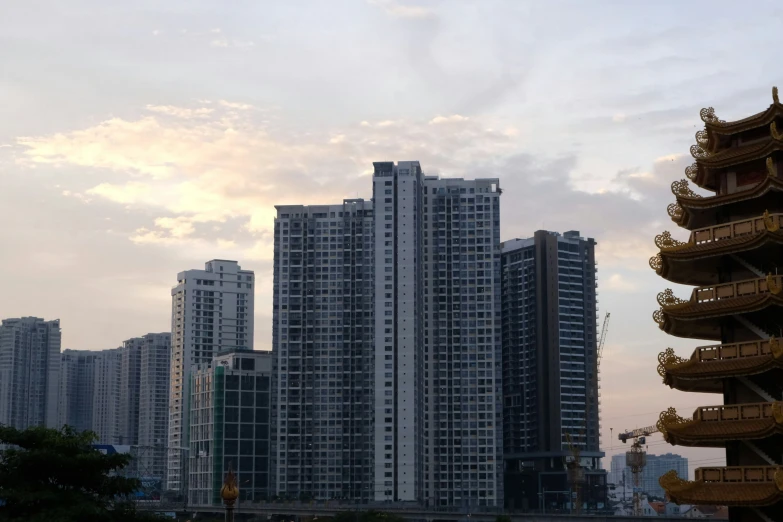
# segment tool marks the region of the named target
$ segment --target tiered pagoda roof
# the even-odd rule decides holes
[[[671,184],[675,200],[667,209],[673,223],[689,231],[688,241],[679,241],[666,231],[654,238],[660,253],[650,259],[650,267],[669,282],[695,286],[687,299],[678,298],[668,289],[658,294],[659,309],[652,316],[662,330],[671,335],[722,343],[697,348],[688,359],[678,357],[670,347],[659,355],[658,372],[668,386],[684,391],[722,394],[724,405],[698,407],[690,418],[681,418],[673,407],[661,413],[657,427],[668,443],[689,446],[726,448],[727,462],[733,466],[697,469],[694,482],[679,478],[672,470],[659,480],[671,499],[679,503],[729,505],[735,521],[783,520],[783,456],[779,449],[783,440],[783,345],[772,335],[783,332],[783,276],[777,272],[783,261],[783,131],[783,107],[773,87],[773,102],[767,110],[736,122],[719,121],[711,107],[700,112],[706,128],[695,135],[697,143],[690,148],[696,162],[685,170],[686,178]],[[697,194],[688,186],[688,179],[712,195]]]

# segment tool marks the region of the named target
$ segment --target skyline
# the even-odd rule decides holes
[[[628,449],[608,434],[651,424],[671,404],[686,415],[700,400],[663,388],[655,371],[657,354],[670,345],[683,357],[703,342],[668,339],[651,320],[656,294],[668,286],[647,267],[655,235],[666,229],[685,238],[666,218],[665,206],[674,201],[668,184],[683,178],[701,107],[714,106],[719,117],[730,120],[761,111],[769,105],[771,85],[783,85],[783,74],[774,74],[775,28],[782,10],[770,2],[758,2],[746,10],[728,10],[729,3],[662,4],[641,9],[618,2],[593,3],[589,8],[570,1],[536,6],[519,2],[487,2],[477,6],[439,2],[355,2],[315,5],[299,2],[267,12],[246,1],[228,10],[203,2],[172,2],[163,10],[151,2],[118,7],[89,2],[12,5],[0,26],[0,57],[8,74],[0,84],[9,101],[0,111],[0,216],[7,225],[0,232],[4,252],[0,257],[0,317],[34,316],[62,320],[63,348],[103,350],[147,331],[170,331],[170,291],[178,273],[214,258],[236,259],[257,274],[256,349],[271,348],[272,204],[335,203],[357,195],[370,199],[372,161],[402,159],[419,160],[427,174],[502,179],[501,240],[532,236],[535,230],[578,230],[597,241],[599,322],[607,310],[613,314],[602,366],[604,450]],[[719,452],[681,449],[693,464]],[[78,17],[89,10],[99,24]],[[664,451],[659,436],[650,449]],[[674,288],[684,298],[689,290]]]

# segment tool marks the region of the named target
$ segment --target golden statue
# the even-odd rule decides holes
[[[229,522],[233,521],[233,512],[234,504],[239,495],[239,489],[237,485],[237,481],[236,477],[230,464],[228,471],[225,477],[223,485],[220,491],[220,495],[226,508],[226,520]]]

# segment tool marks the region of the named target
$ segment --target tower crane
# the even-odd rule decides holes
[[[600,369],[601,358],[602,360],[603,349],[606,338],[610,316],[609,311],[605,315],[599,339],[597,345],[597,364]]]
[[[646,465],[646,454],[642,446],[646,444],[646,437],[658,432],[659,430],[656,425],[646,427],[620,433],[618,437],[621,442],[626,443],[629,439],[633,439],[633,443],[630,449],[626,454],[626,466],[630,467],[632,473],[634,485],[633,492],[633,516],[642,516],[640,479],[643,470]]]

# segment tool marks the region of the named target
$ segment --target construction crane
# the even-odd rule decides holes
[[[605,343],[608,327],[610,317],[610,313],[606,312],[599,339],[597,345],[597,364],[600,369],[600,365],[603,353],[603,348]]]
[[[618,437],[621,442],[626,443],[629,439],[633,439],[633,443],[630,449],[626,454],[626,466],[630,467],[632,473],[634,485],[633,492],[633,516],[642,516],[640,479],[643,470],[646,465],[646,454],[643,447],[646,443],[646,437],[651,435],[659,431],[656,425],[646,427],[620,433]]]

